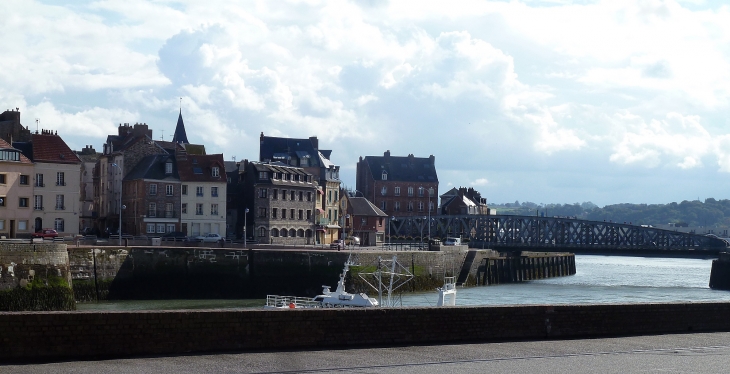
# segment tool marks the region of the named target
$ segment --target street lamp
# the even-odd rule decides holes
[[[118,234],[118,245],[121,246],[122,244],[122,234],[121,230],[122,224],[122,185],[121,176],[122,174],[121,169],[118,164],[114,163],[111,164],[111,165],[118,168],[120,173],[120,181],[119,202],[119,213]]]
[[[433,187],[430,187],[428,190],[429,197],[428,200],[428,242],[430,247],[431,226],[431,210],[432,206],[431,205],[431,198],[434,191]]]
[[[244,244],[243,248],[246,248],[247,234],[247,215],[249,211],[249,210],[246,206],[244,213],[245,211],[244,218],[244,223],[243,234]]]

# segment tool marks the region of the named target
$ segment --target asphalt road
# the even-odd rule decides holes
[[[81,361],[18,365],[0,365],[0,373],[262,373],[332,373],[339,372],[374,373],[485,373],[726,373],[730,367],[730,333],[699,333],[687,334],[598,339],[424,346],[308,351],[226,353],[201,355],[150,357],[96,361]]]

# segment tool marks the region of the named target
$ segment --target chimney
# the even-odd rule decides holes
[[[434,165],[435,165],[435,156],[431,155],[430,154],[429,159],[431,164]]]
[[[314,150],[318,150],[318,138],[315,136],[311,137],[309,139],[314,149]]]

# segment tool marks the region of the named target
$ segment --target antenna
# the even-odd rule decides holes
[[[35,118],[36,124],[36,134],[38,133],[38,129],[40,121],[40,118]]]
[[[236,155],[232,156],[232,161],[235,162],[236,160],[236,156],[234,156]]]
[[[181,111],[181,105],[182,97],[179,98],[180,102],[180,113]]]

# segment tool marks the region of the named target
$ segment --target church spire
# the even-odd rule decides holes
[[[180,111],[178,119],[177,124],[173,138],[173,142],[176,143],[180,143],[189,144],[186,133],[182,116],[181,112],[181,108]]]

